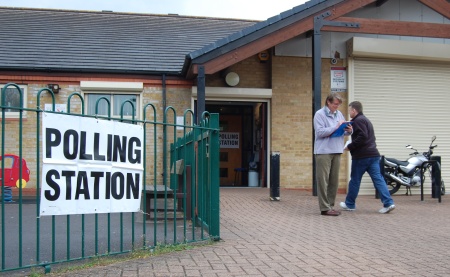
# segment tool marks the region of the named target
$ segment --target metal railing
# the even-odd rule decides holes
[[[20,161],[26,160],[31,173],[28,185],[23,178],[24,174],[22,166],[18,168],[18,180],[13,203],[1,202],[1,272],[40,266],[45,267],[48,272],[52,264],[95,257],[129,252],[138,249],[152,249],[159,245],[187,243],[220,238],[219,215],[219,115],[205,112],[199,125],[186,123],[195,120],[192,110],[186,110],[183,115],[184,121],[183,125],[176,124],[177,113],[173,107],[166,107],[161,122],[157,121],[157,108],[152,104],[146,104],[142,111],[142,119],[136,119],[133,111],[132,117],[124,118],[123,111],[125,105],[131,105],[134,112],[134,103],[128,100],[122,103],[120,118],[112,118],[109,100],[105,98],[98,99],[96,103],[96,113],[100,104],[108,104],[108,115],[84,115],[84,100],[82,95],[76,92],[69,95],[67,99],[67,114],[74,116],[89,117],[100,120],[119,121],[143,126],[143,180],[140,212],[40,216],[42,155],[41,136],[41,116],[46,113],[55,113],[55,96],[51,90],[44,88],[37,92],[36,109],[24,108],[23,102],[24,96],[18,85],[9,83],[1,89],[1,191],[3,201],[5,194],[5,172],[9,172],[5,165],[5,154],[15,153]],[[19,106],[6,105],[6,91],[9,87],[18,90]],[[44,97],[47,104],[51,105],[51,110],[45,112],[41,107],[41,101]],[[7,111],[16,113],[14,120],[7,117]],[[27,192],[34,187],[32,196]],[[70,109],[80,111],[75,113]]]

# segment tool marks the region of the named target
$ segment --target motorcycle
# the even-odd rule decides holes
[[[433,149],[438,146],[433,144],[437,136],[433,136],[428,151],[421,154],[410,145],[406,145],[406,148],[413,150],[414,152],[410,154],[411,157],[406,161],[402,161],[392,158],[384,158],[384,177],[388,186],[391,195],[397,192],[401,186],[405,186],[407,190],[406,194],[411,193],[411,187],[420,187],[425,180],[426,172],[427,172],[431,179],[432,165],[440,167],[440,163],[430,163],[433,152]],[[441,195],[445,195],[445,187],[444,182],[441,178],[440,191]]]

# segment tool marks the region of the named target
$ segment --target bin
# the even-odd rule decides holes
[[[258,172],[253,170],[249,170],[248,175],[248,186],[251,187],[257,187],[259,186],[258,181]]]
[[[270,200],[275,201],[279,201],[280,199],[280,153],[278,152],[273,152],[272,151],[271,156],[270,167],[271,165],[270,174],[271,172],[270,181]]]
[[[431,177],[432,183],[431,181],[432,193],[432,198],[438,198],[440,203],[442,193],[441,188],[441,181],[442,183],[441,174],[441,156],[432,156],[430,160],[433,161],[431,171]]]
[[[257,187],[259,186],[258,182],[258,178],[257,163],[255,162],[251,162],[249,163],[248,180],[248,186],[251,187]]]

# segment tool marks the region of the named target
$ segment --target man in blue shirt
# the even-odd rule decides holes
[[[339,177],[340,161],[344,146],[344,136],[331,136],[345,120],[344,116],[338,109],[342,103],[342,99],[339,94],[333,93],[326,98],[324,107],[316,112],[314,118],[314,126],[315,134],[314,151],[316,167],[316,179],[318,190],[319,207],[322,215],[338,216],[341,212],[334,210],[334,206],[339,183]],[[345,135],[349,135],[353,130],[350,124],[345,129]]]

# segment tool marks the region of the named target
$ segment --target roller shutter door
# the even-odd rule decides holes
[[[411,151],[404,146],[410,144],[420,152],[427,151],[433,135],[438,136],[435,142],[438,146],[434,151],[434,155],[441,156],[442,162],[442,179],[450,184],[450,63],[426,62],[372,59],[353,59],[349,64],[350,78],[349,101],[356,100],[363,102],[364,114],[371,120],[374,125],[378,148],[381,154],[386,156],[404,160],[408,159]],[[360,194],[373,194],[375,193],[370,177],[366,174],[362,181]],[[423,189],[426,194],[431,194],[429,177]],[[420,189],[412,189],[413,195],[420,195]],[[403,186],[397,194],[405,193],[406,191]]]

